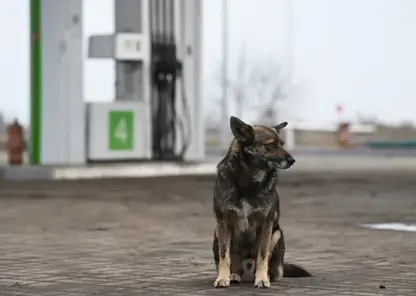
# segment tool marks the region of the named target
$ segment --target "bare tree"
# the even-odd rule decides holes
[[[235,115],[241,118],[247,116],[247,111],[254,111],[256,114],[256,122],[268,125],[275,124],[284,118],[279,118],[281,115],[280,105],[288,96],[288,80],[282,66],[273,62],[271,58],[268,58],[255,61],[249,61],[246,56],[246,48],[243,46],[232,70],[231,75],[229,74],[227,79],[228,95],[229,101],[233,103],[235,107]],[[216,99],[217,95],[213,94],[212,99],[215,103],[211,112],[215,112],[219,113],[217,108],[220,108],[221,104],[220,100]],[[218,124],[217,130],[228,128]],[[209,116],[214,117],[214,113]]]
[[[236,116],[243,118],[246,110],[257,110],[261,119],[273,117],[275,120],[276,114],[277,103],[286,97],[285,92],[286,81],[280,67],[269,60],[259,61],[249,64],[246,55],[246,49],[244,45],[237,61],[234,74],[229,76],[228,81],[228,85],[230,93],[230,99],[235,105]]]
[[[228,77],[228,84],[230,91],[232,95],[231,97],[235,104],[236,110],[236,116],[242,118],[244,115],[244,111],[246,107],[247,101],[246,102],[247,94],[247,90],[249,83],[249,73],[250,71],[247,66],[246,51],[246,47],[243,45],[241,53],[237,62],[236,72],[234,77]]]
[[[266,60],[264,63],[257,63],[257,65],[251,76],[252,77],[253,91],[257,94],[253,97],[256,99],[255,106],[259,114],[259,120],[268,123],[277,122],[277,112],[278,104],[287,97],[286,92],[286,80],[280,66]]]
[[[227,82],[228,88],[229,101],[233,103],[235,107],[235,115],[243,119],[247,110],[254,110],[258,115],[260,122],[269,121],[277,122],[277,111],[279,103],[283,101],[287,96],[287,81],[283,69],[280,65],[273,62],[271,58],[267,58],[254,61],[248,61],[246,54],[246,47],[243,45],[234,67],[230,67],[232,71],[228,76]],[[220,106],[220,102],[216,102],[215,106]]]

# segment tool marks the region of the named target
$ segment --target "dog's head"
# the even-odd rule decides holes
[[[241,153],[247,154],[256,165],[267,166],[274,169],[288,169],[294,164],[295,160],[284,148],[284,143],[280,135],[280,131],[287,126],[288,122],[283,122],[275,126],[271,127],[260,125],[249,125],[236,117],[232,116],[230,118],[230,126],[235,139],[239,145]]]

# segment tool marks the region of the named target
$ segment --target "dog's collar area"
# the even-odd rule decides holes
[[[247,168],[244,170],[239,170],[233,173],[233,181],[238,189],[238,196],[257,196],[262,193],[267,192],[277,184],[277,174],[276,170],[268,169],[267,171],[259,169]],[[272,182],[274,186],[269,186]],[[262,186],[266,184],[267,186]]]

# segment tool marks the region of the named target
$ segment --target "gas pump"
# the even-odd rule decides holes
[[[111,35],[93,36],[89,39],[89,58],[99,58],[114,59],[116,63],[116,88],[115,101],[110,103],[97,103],[89,104],[87,113],[88,131],[88,157],[90,161],[111,160],[136,160],[145,159],[169,161],[203,160],[204,151],[201,94],[201,22],[202,4],[200,0],[124,0],[115,2],[115,33]]]

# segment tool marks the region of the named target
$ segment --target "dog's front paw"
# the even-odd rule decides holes
[[[219,275],[215,281],[214,283],[214,287],[217,288],[222,288],[229,287],[230,285],[230,276],[226,277]]]
[[[234,274],[231,274],[230,278],[230,282],[233,283],[239,283],[241,282],[241,278],[238,274],[232,273]]]
[[[270,283],[270,282],[267,276],[256,276],[255,280],[254,285],[256,288],[269,288],[271,286]]]

